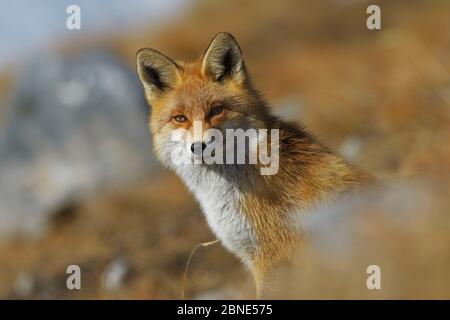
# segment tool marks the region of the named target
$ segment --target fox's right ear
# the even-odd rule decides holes
[[[145,48],[139,50],[136,57],[137,63],[137,70],[142,83],[144,87],[147,98],[151,101],[156,98],[157,98],[167,91],[173,88],[179,77],[179,67],[174,61],[161,53],[153,49]]]

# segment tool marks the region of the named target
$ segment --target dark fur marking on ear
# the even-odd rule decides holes
[[[215,81],[220,81],[231,80],[241,82],[245,81],[245,69],[241,50],[236,40],[231,34],[222,32],[224,33],[218,33],[211,42],[206,51],[203,57],[202,66],[202,72],[211,77]]]
[[[229,76],[232,74],[233,62],[233,57],[232,50],[230,49],[228,49],[224,55],[222,61],[223,68],[223,73],[219,76],[217,80],[220,81]]]
[[[163,91],[169,86],[161,80],[161,77],[159,72],[154,68],[152,66],[144,65],[142,68],[144,72],[144,76],[146,77],[146,81],[153,84],[158,90]]]

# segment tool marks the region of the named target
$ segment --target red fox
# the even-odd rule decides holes
[[[296,217],[320,201],[332,199],[342,192],[355,189],[372,180],[371,176],[358,169],[331,152],[300,126],[280,119],[271,113],[267,104],[253,87],[244,63],[241,50],[235,38],[230,33],[218,33],[199,60],[191,63],[176,62],[154,49],[144,48],[137,52],[137,70],[143,85],[147,101],[152,107],[150,123],[156,155],[163,164],[174,171],[194,194],[200,205],[212,230],[223,245],[238,257],[251,271],[254,277],[258,296],[264,293],[271,275],[281,266],[293,259],[299,249],[301,234]],[[174,163],[173,152],[180,148],[192,153],[190,156],[199,158],[212,141],[206,134],[196,141],[187,139],[176,141],[172,139],[174,130],[183,129],[189,133],[194,132],[194,122],[200,123],[202,130],[212,129],[224,133],[230,129],[258,129],[279,130],[278,145],[279,150],[278,171],[274,174],[262,174],[258,169],[262,163],[250,164],[208,163]]]

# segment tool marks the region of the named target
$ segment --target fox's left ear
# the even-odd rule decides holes
[[[202,73],[216,81],[233,80],[239,83],[243,83],[246,78],[245,68],[240,47],[234,37],[228,33],[223,32],[216,35],[209,46],[204,55],[202,63]]]

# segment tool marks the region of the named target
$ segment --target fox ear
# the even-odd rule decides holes
[[[240,47],[234,37],[228,33],[223,32],[217,34],[210,44],[204,55],[202,63],[202,73],[216,81],[221,81],[227,79],[231,79],[239,83],[245,82],[245,68]]]
[[[137,62],[137,70],[140,78],[145,90],[147,98],[151,101],[164,93],[174,87],[179,75],[179,70],[177,65],[172,59],[153,49],[145,48],[138,51],[136,56]]]

